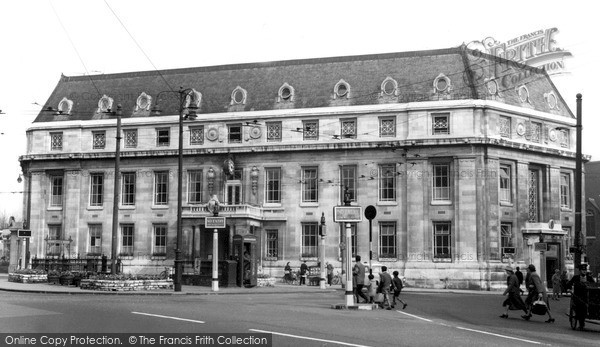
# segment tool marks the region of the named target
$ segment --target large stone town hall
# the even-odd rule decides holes
[[[232,257],[234,235],[252,236],[256,241],[253,256],[265,272],[281,276],[287,262],[297,269],[303,261],[316,266],[320,249],[325,249],[325,260],[340,270],[345,229],[333,220],[333,207],[343,204],[345,189],[352,206],[377,208],[369,244],[369,220],[352,224],[352,252],[368,261],[370,245],[374,261],[402,273],[410,286],[486,289],[504,286],[504,266],[535,264],[544,280],[553,269],[571,269],[574,222],[575,118],[545,71],[461,48],[409,52],[323,58],[70,77],[63,76],[27,133],[27,153],[20,157],[25,179],[24,213],[32,231],[31,258],[98,258],[112,253],[113,198],[119,196],[117,252],[125,273],[157,273],[174,264],[177,233],[179,126],[179,87],[186,91],[184,114],[194,116],[183,120],[182,254],[187,270],[196,262],[213,259],[213,230],[205,227],[206,204],[215,194],[221,205],[220,216],[227,216],[227,228],[219,232],[219,260]],[[114,192],[116,138],[121,139],[119,192]],[[323,241],[318,233],[322,215],[328,228]],[[122,112],[122,134],[117,134],[116,111]]]

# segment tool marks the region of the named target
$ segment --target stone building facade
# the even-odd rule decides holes
[[[400,272],[412,286],[491,289],[505,286],[504,265],[537,264],[543,277],[555,268],[572,268],[567,245],[574,221],[575,118],[545,72],[460,47],[440,50],[300,60],[78,77],[63,76],[27,134],[28,150],[20,159],[28,188],[24,208],[32,229],[31,254],[39,258],[54,256],[90,258],[111,254],[113,198],[119,197],[118,253],[126,272],[155,272],[173,264],[176,241],[179,120],[178,86],[185,88],[185,114],[196,108],[197,119],[183,121],[182,253],[185,261],[212,259],[212,230],[205,228],[206,203],[215,194],[222,205],[220,215],[227,217],[227,228],[219,232],[219,259],[233,257],[233,235],[253,235],[257,240],[256,257],[265,272],[281,276],[286,262],[297,268],[303,260],[316,266],[320,247],[325,247],[325,259],[339,269],[344,230],[332,220],[333,207],[342,204],[346,187],[352,206],[376,206],[370,245],[368,220],[352,224],[352,251],[368,261],[371,246],[374,260]],[[122,105],[122,123],[119,192],[113,192],[117,104]],[[328,233],[322,240],[318,232],[322,216]]]

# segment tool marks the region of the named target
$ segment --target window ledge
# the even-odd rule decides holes
[[[169,208],[169,206],[167,205],[152,205],[151,209],[156,210],[168,210]]]
[[[88,205],[87,210],[94,210],[96,211],[103,210],[104,207],[102,206],[89,206]]]
[[[62,211],[63,209],[63,207],[61,206],[51,206],[46,209],[49,211]]]
[[[119,255],[119,259],[122,260],[133,260],[134,257],[131,255]]]
[[[378,200],[377,205],[382,206],[397,206],[398,204],[398,202],[396,201],[379,201]]]
[[[152,255],[151,258],[151,260],[166,260],[166,255]]]
[[[122,205],[118,207],[120,208],[118,209],[125,210],[135,210],[136,206],[134,205]]]
[[[506,202],[500,201],[500,206],[509,207],[514,207],[514,204],[511,202]]]
[[[435,256],[432,260],[433,262],[446,263],[452,263],[452,258],[435,258]]]
[[[318,257],[301,257],[300,260],[303,261],[318,261]]]
[[[319,203],[317,202],[309,202],[311,203],[303,202],[305,203],[300,203],[300,207],[319,207]]]
[[[431,205],[452,205],[452,201],[448,200],[432,200],[431,203]]]
[[[280,203],[264,203],[262,207],[267,208],[278,208],[282,207],[282,204]]]
[[[560,210],[561,208],[561,212],[573,212],[573,209],[565,207],[561,207]]]

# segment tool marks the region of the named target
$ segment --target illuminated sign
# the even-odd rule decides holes
[[[558,74],[565,72],[565,66],[564,59],[573,55],[571,53],[556,46],[556,41],[553,36],[558,32],[558,28],[549,28],[551,29],[539,30],[516,37],[504,43],[501,43],[490,37],[480,41],[473,41],[468,44],[467,48],[479,51],[527,65],[545,70],[549,75]]]

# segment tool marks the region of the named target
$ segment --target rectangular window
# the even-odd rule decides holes
[[[501,223],[501,255],[503,258],[505,254],[509,254],[514,255],[515,248],[514,247],[514,241],[512,229],[512,224],[508,223]]]
[[[396,135],[396,119],[394,118],[380,118],[379,121],[379,127],[380,137],[395,137]]]
[[[102,224],[89,224],[89,254],[99,255],[102,254]]]
[[[48,245],[47,243],[48,250],[47,254],[53,256],[57,256],[61,254],[61,243],[56,241],[62,241],[62,224],[56,224],[54,225],[48,225]]]
[[[153,230],[154,238],[153,251],[153,255],[166,255],[167,233],[167,225],[153,225],[154,232]]]
[[[266,191],[265,197],[266,199],[265,203],[281,203],[281,168],[265,168],[266,185],[265,183]]]
[[[432,117],[433,131],[433,135],[439,135],[448,134],[450,133],[449,114],[434,114]]]
[[[103,206],[103,197],[104,173],[91,173],[90,176],[91,185],[90,188],[90,206]]]
[[[506,116],[500,116],[499,121],[499,133],[501,137],[510,138],[511,138],[511,118]]]
[[[379,173],[380,177],[379,182],[379,201],[396,201],[396,176],[395,165],[391,164],[387,165],[379,165]]]
[[[136,172],[125,172],[127,173],[122,173],[121,190],[122,199],[121,204],[124,206],[134,206],[136,201]]]
[[[121,250],[120,254],[127,256],[133,256],[134,252],[133,248],[134,244],[133,240],[134,240],[134,224],[121,224]]]
[[[204,142],[204,126],[193,126],[195,127],[190,127],[190,145],[202,145]]]
[[[278,258],[278,230],[274,229],[267,229],[266,232],[266,255],[265,255],[267,258],[276,259]]]
[[[345,119],[341,120],[341,137],[344,138],[356,138],[357,136],[357,124],[356,119]]]
[[[63,202],[63,175],[51,175],[50,178],[51,187],[50,192],[51,190],[50,206],[57,207],[62,206]]]
[[[433,246],[434,250],[434,259],[451,259],[452,255],[451,236],[451,224],[448,222],[433,222],[434,234],[434,242]]]
[[[155,172],[154,177],[154,205],[168,205],[168,195],[169,171],[162,171],[160,172]]]
[[[318,202],[318,179],[317,168],[310,167],[308,168],[302,168],[302,175],[301,179],[302,185],[302,202]]]
[[[561,173],[560,176],[560,200],[561,208],[568,209],[572,208],[571,207],[571,196],[570,179],[570,175],[567,173]]]
[[[203,172],[200,170],[188,171],[188,202],[191,204],[197,204],[202,203],[202,188]]]
[[[433,164],[432,168],[433,170],[432,180],[433,192],[433,199],[438,201],[442,200],[446,201],[450,200],[450,168],[448,164]]]
[[[561,147],[566,148],[570,147],[569,146],[569,141],[570,137],[569,130],[565,129],[561,129],[559,135],[560,133],[560,139],[559,139]]]
[[[63,146],[63,133],[61,132],[54,132],[50,133],[51,146],[51,150],[62,150]]]
[[[319,135],[318,122],[317,120],[312,120],[308,121],[303,121],[303,130],[304,140],[318,140]]]
[[[318,223],[302,223],[302,245],[301,258],[314,258],[318,257]]]
[[[356,166],[340,166],[341,196],[341,201],[344,202],[346,197],[345,196],[346,192],[348,193],[348,197],[350,201],[357,201],[356,190],[357,174],[357,170]]]
[[[267,131],[267,141],[270,142],[280,142],[282,139],[282,122],[268,122],[266,123]]]
[[[500,165],[499,180],[499,196],[500,202],[510,203],[512,202],[511,169],[510,165]]]
[[[156,131],[157,142],[157,146],[169,146],[170,142],[170,129],[168,128],[157,128]]]
[[[137,143],[138,135],[137,129],[125,129],[127,130],[123,130],[124,138],[124,147],[127,148],[135,148],[137,147]]]
[[[530,127],[530,141],[534,142],[539,143],[541,142],[542,124],[537,122],[531,122]]]
[[[380,222],[379,225],[380,232],[379,243],[379,258],[397,258],[396,249],[396,222]]]
[[[228,125],[228,135],[229,143],[241,143],[242,141],[242,125],[240,124],[230,124],[232,125]]]
[[[92,132],[93,140],[93,149],[104,149],[106,145],[106,135],[105,131],[94,131]]]

